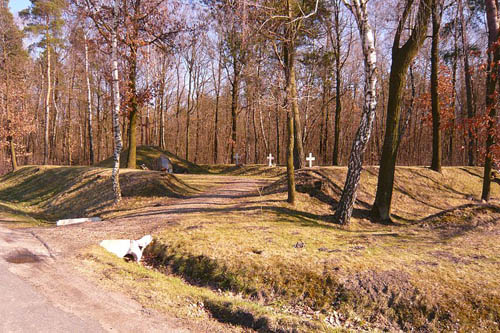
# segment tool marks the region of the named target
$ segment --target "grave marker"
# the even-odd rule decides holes
[[[267,158],[269,161],[269,167],[273,167],[273,163],[271,162],[275,159],[274,158],[271,153],[270,153],[268,157]]]
[[[309,162],[309,168],[312,168],[312,162],[315,161],[315,156],[314,158],[311,152],[309,155],[310,156],[305,159]]]

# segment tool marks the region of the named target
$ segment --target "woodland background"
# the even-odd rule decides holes
[[[266,157],[270,152],[278,158],[274,161],[283,165],[286,160],[286,138],[285,82],[280,63],[280,37],[275,30],[266,28],[265,21],[272,18],[271,3],[252,6],[243,1],[160,1],[120,0],[123,13],[119,28],[119,67],[121,106],[120,123],[125,149],[132,132],[139,145],[155,145],[196,163],[230,163],[235,152],[243,156],[244,163],[267,163]],[[113,153],[111,110],[113,106],[110,50],[104,37],[86,14],[92,1],[60,0],[32,1],[32,6],[15,19],[8,10],[8,1],[4,0],[0,9],[0,72],[1,174],[11,170],[11,147],[15,150],[19,164],[89,165],[107,158]],[[346,165],[363,106],[364,69],[356,22],[340,0],[321,2],[316,14],[302,25],[296,46],[296,75],[302,139],[305,153],[312,152],[320,165]],[[442,1],[439,85],[441,110],[442,160],[444,165],[483,165],[487,123],[485,101],[485,89],[488,40],[484,4],[476,0]],[[432,155],[432,123],[430,89],[430,63],[431,33],[429,28],[428,37],[410,67],[404,93],[402,109],[401,144],[398,156],[398,165],[430,165]],[[375,165],[379,163],[383,143],[391,59],[391,43],[403,6],[401,1],[371,0],[369,4],[370,22],[376,34],[379,102],[372,135],[365,157],[365,164]],[[131,112],[137,112],[136,134],[130,128]],[[314,8],[314,1],[304,1],[304,8]]]

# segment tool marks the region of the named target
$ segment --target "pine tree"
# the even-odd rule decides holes
[[[48,164],[49,148],[49,128],[50,112],[52,63],[52,55],[56,46],[62,42],[59,38],[64,22],[62,18],[62,13],[67,4],[65,0],[31,0],[31,6],[20,12],[20,17],[26,21],[27,25],[24,31],[35,37],[42,37],[40,41],[35,44],[35,46],[43,49],[46,61],[46,77],[47,83],[46,88],[45,109],[44,132],[44,165]]]

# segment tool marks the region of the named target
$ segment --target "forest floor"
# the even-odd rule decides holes
[[[295,207],[288,206],[280,168],[272,170],[262,166],[223,166],[213,167],[201,166],[208,174],[166,176],[150,171],[125,170],[123,176],[124,204],[109,209],[109,170],[96,168],[28,167],[0,179],[0,212],[4,226],[32,226],[22,231],[32,233],[47,245],[56,261],[72,267],[88,280],[111,291],[129,295],[149,313],[165,313],[190,324],[192,330],[239,331],[341,331],[345,330],[436,331],[498,331],[500,327],[500,282],[497,277],[500,264],[500,184],[493,183],[493,201],[489,204],[480,204],[481,168],[445,168],[441,174],[422,168],[397,168],[394,198],[394,223],[389,225],[373,224],[366,216],[375,191],[377,167],[366,167],[350,228],[339,227],[331,218],[346,172],[345,168],[313,168],[298,172],[299,201]],[[100,240],[112,238],[139,238],[150,232],[155,240],[148,248],[142,265],[117,259],[97,246]],[[105,218],[104,222],[56,228],[46,222],[56,218],[81,216],[76,214],[97,215]],[[140,190],[148,184],[148,191]]]

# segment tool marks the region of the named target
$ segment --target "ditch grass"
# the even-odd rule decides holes
[[[244,332],[256,330],[278,332],[284,332],[283,327],[291,327],[300,332],[340,332],[306,319],[292,315],[275,307],[262,305],[248,300],[240,295],[231,292],[211,289],[186,283],[182,278],[166,274],[160,270],[132,262],[127,262],[110,254],[98,247],[94,247],[75,258],[75,267],[84,274],[92,277],[99,283],[115,291],[133,290],[133,297],[144,306],[161,312],[165,312],[190,322],[201,323],[210,331],[219,331]]]
[[[154,205],[164,201],[169,198],[183,198],[200,192],[203,187],[204,180],[195,178],[191,183],[173,175],[162,174],[161,172],[124,169],[120,171],[120,179],[123,201],[118,205],[113,205],[113,198],[111,178],[111,170],[104,168],[81,167],[35,166],[27,166],[0,178],[0,200],[8,207],[19,215],[46,222],[66,218],[98,216],[105,218],[120,216],[132,210]]]
[[[430,221],[423,225],[382,226],[360,221],[351,229],[342,229],[314,218],[276,210],[253,208],[245,212],[204,214],[192,215],[183,219],[180,225],[162,232],[148,250],[152,265],[163,268],[166,272],[182,277],[193,284],[245,295],[247,299],[268,306],[285,306],[290,313],[302,318],[309,316],[319,321],[325,317],[315,317],[318,313],[327,314],[337,310],[341,319],[331,327],[353,327],[367,329],[390,329],[469,332],[475,330],[492,332],[499,329],[500,315],[500,283],[498,279],[500,264],[499,224],[500,206],[485,206],[466,209],[459,214]]]
[[[237,176],[255,177],[264,178],[270,178],[281,177],[286,174],[286,168],[279,166],[270,168],[268,165],[260,164],[245,165],[223,164],[219,164],[215,165],[199,165],[203,168],[209,173],[218,175]]]

